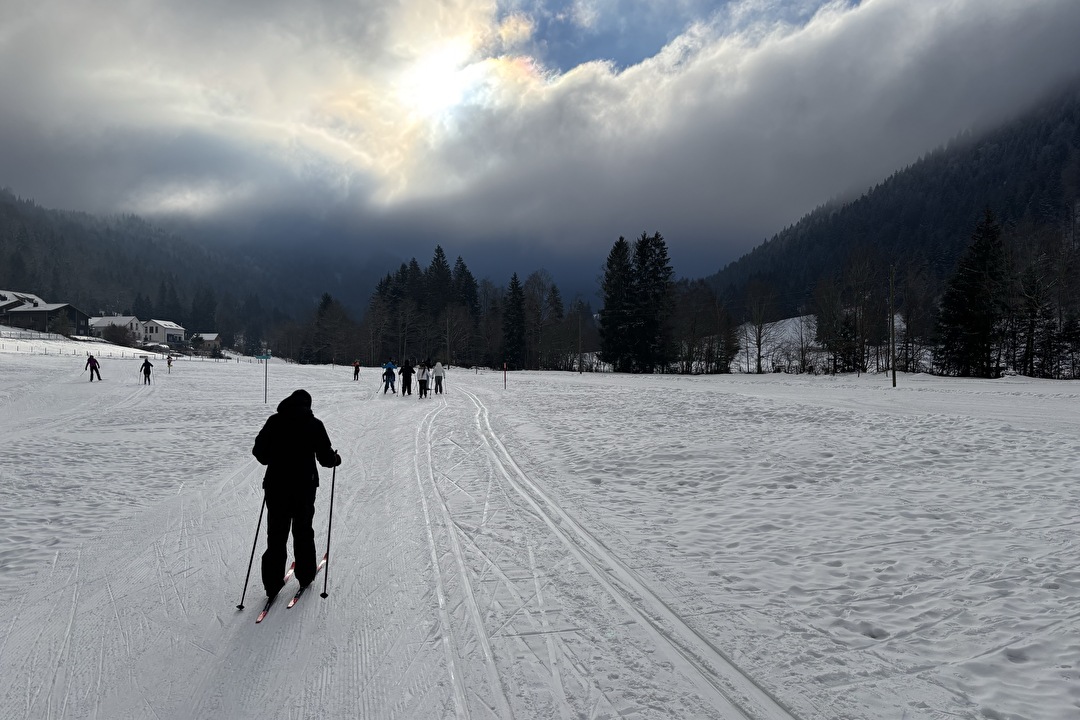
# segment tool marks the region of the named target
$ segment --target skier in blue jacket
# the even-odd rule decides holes
[[[396,395],[395,382],[395,371],[397,368],[392,359],[382,366],[384,370],[383,376],[384,382],[384,395],[389,389]]]

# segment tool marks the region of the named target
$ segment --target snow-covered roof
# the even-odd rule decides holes
[[[7,312],[11,313],[26,312],[47,312],[59,309],[71,305],[68,303],[45,303],[41,302],[37,304],[29,304],[25,303],[21,306],[8,309]]]
[[[154,319],[149,321],[158,325],[164,328],[173,329],[184,330],[184,328],[176,323],[171,321]]]
[[[196,336],[201,338],[205,341],[211,342],[219,340],[219,333],[214,333],[196,333]]]
[[[111,325],[125,326],[135,322],[139,322],[138,318],[134,316],[105,316],[90,318],[89,323],[91,327],[105,327]]]
[[[43,305],[47,304],[42,298],[30,293],[5,290],[0,290],[0,307],[7,305],[11,305],[16,302]]]

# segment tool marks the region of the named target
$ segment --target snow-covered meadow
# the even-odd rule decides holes
[[[89,383],[83,371],[86,346],[43,340],[50,354],[0,348],[0,601],[0,720],[12,718],[907,718],[1080,718],[1080,486],[1080,385],[1012,378],[987,382],[901,375],[896,389],[885,376],[634,376],[527,373],[503,374],[451,368],[445,396],[384,396],[375,370],[325,367],[179,360],[170,373],[156,360],[153,386],[139,385],[138,359],[103,354],[102,383]],[[336,475],[328,599],[311,592],[289,611],[280,600],[262,625],[253,624],[263,598],[255,568],[243,611],[237,610],[260,509],[262,469],[249,454],[254,436],[278,401],[297,387],[306,387],[344,460]],[[317,543],[325,545],[332,473],[324,470],[316,517]]]

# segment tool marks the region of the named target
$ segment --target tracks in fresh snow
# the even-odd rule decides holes
[[[477,394],[459,389],[476,407],[475,426],[486,454],[498,472],[500,483],[505,483],[565,547],[568,552],[608,594],[619,607],[648,633],[656,644],[693,684],[710,706],[724,717],[743,717],[758,720],[792,720],[794,713],[740,668],[719,648],[694,628],[628,566],[567,512],[523,471],[491,426],[487,408]],[[531,544],[528,553],[534,579],[541,632],[549,638],[548,651],[553,686],[561,688],[557,649],[550,643],[551,631],[543,599],[543,589],[536,572]],[[568,709],[564,703],[561,714],[567,717]]]

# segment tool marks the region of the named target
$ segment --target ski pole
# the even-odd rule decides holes
[[[236,607],[242,611],[244,608],[243,600],[246,595],[246,589],[248,585],[251,570],[253,563],[253,559],[261,527],[261,523],[265,507],[265,496],[264,496],[260,512],[255,538],[251,552],[251,556],[240,603]]]
[[[336,465],[332,470],[331,498],[330,503],[328,525],[328,534],[326,556],[327,562],[324,577],[324,589],[320,596],[324,599],[328,597],[327,587],[328,585],[330,540],[332,525],[332,515],[334,495],[334,489],[336,477]]]

